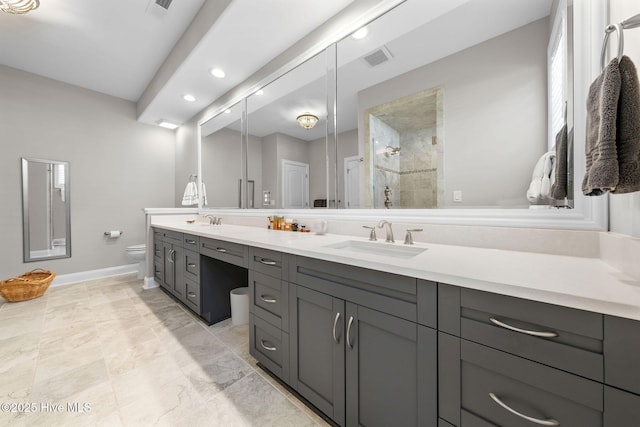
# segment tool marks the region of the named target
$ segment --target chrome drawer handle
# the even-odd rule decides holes
[[[268,260],[264,260],[266,259],[262,258],[258,261],[262,264],[270,266],[274,266],[276,265],[276,261]]]
[[[353,316],[350,316],[348,323],[347,330],[347,344],[350,349],[353,349],[353,345],[352,345],[350,336],[351,330],[352,325],[354,320]]]
[[[197,295],[193,292],[188,292],[188,297],[193,298],[197,297],[195,296]]]
[[[195,240],[187,239],[184,241],[188,244],[192,244],[195,245],[196,243],[196,241]]]
[[[493,401],[506,410],[517,416],[535,424],[547,426],[559,426],[560,422],[554,419],[543,420],[531,417],[523,414],[515,410],[507,405],[503,402],[493,393],[489,393],[489,395]]]
[[[168,261],[172,263],[174,263],[175,259],[174,257],[175,251],[176,250],[171,249],[168,254]]]
[[[261,295],[260,297],[262,301],[266,302],[264,303],[268,303],[272,304],[277,302],[278,301],[274,298],[270,296],[266,295]]]
[[[339,340],[336,333],[337,324],[340,317],[340,313],[338,312],[337,312],[334,320],[333,327],[333,338],[336,344],[339,344]]]
[[[196,266],[196,264],[194,263],[189,263],[187,266],[190,268],[195,268]]]
[[[216,248],[214,249],[218,252],[225,253],[227,252],[227,249],[221,248]]]
[[[278,349],[274,346],[270,346],[266,345],[266,341],[265,340],[261,340],[261,346],[266,350],[271,351],[275,351]]]
[[[517,332],[538,337],[549,338],[559,337],[559,334],[555,332],[543,332],[533,331],[522,329],[509,325],[498,320],[490,316],[489,320],[494,324],[503,328]]]

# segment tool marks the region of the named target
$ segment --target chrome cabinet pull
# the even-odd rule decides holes
[[[189,268],[193,268],[197,266],[196,265],[195,263],[189,263],[188,266]]]
[[[172,263],[174,263],[174,260],[173,255],[175,254],[175,250],[172,249],[170,250],[169,251],[167,260]]]
[[[195,296],[197,295],[193,292],[188,292],[188,297],[193,298],[197,297]]]
[[[333,338],[336,344],[339,344],[339,339],[337,336],[336,332],[337,324],[339,320],[340,316],[340,314],[341,313],[337,312],[334,320],[332,334],[333,332]]]
[[[265,340],[261,340],[261,346],[266,350],[271,351],[275,351],[278,349],[274,346],[270,346],[266,345],[266,341]]]
[[[498,398],[494,393],[489,393],[489,395],[493,401],[506,410],[517,416],[535,424],[547,426],[559,426],[560,422],[554,419],[550,419],[544,420],[528,416],[517,411],[507,405]]]
[[[196,243],[196,241],[195,240],[187,239],[184,241],[188,244],[192,244],[195,245]]]
[[[350,334],[352,325],[354,320],[353,316],[350,316],[348,323],[347,330],[347,344],[350,349],[353,349],[353,346],[351,342]]]
[[[274,266],[276,265],[276,261],[271,260],[267,260],[263,258],[260,258],[259,261],[260,263],[265,265]]]
[[[226,249],[222,248],[216,248],[214,249],[218,252],[225,253],[228,251]]]
[[[517,332],[538,337],[551,338],[557,337],[560,335],[555,332],[543,332],[533,331],[522,329],[509,325],[498,320],[490,316],[489,320],[494,324],[503,328]]]
[[[276,303],[277,301],[276,299],[270,296],[266,295],[261,295],[260,297],[262,301],[263,301],[266,303]]]

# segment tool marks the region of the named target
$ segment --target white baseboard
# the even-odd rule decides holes
[[[129,264],[131,265],[126,265],[106,268],[88,271],[67,274],[57,275],[52,282],[50,286],[53,287],[87,281],[133,273],[137,273],[138,264]]]

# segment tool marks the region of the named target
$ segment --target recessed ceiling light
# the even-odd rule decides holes
[[[367,27],[363,27],[353,33],[352,36],[354,39],[359,40],[364,38],[368,35],[368,31],[369,32]]]
[[[259,96],[263,95],[264,93],[265,92],[261,89],[255,92],[255,94]]]
[[[196,101],[196,99],[193,95],[189,94],[186,94],[182,96],[185,101],[192,102]]]
[[[227,109],[223,112],[226,114],[230,114],[232,111],[231,109]]]
[[[156,123],[160,126],[168,129],[173,130],[177,129],[179,126],[179,125],[169,122],[165,120],[160,120]]]
[[[217,78],[223,78],[227,75],[226,74],[222,69],[218,68],[214,68],[210,70],[211,75],[212,75]]]

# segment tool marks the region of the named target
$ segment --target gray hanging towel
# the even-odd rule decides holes
[[[587,102],[586,145],[585,149],[586,159],[586,171],[582,185],[582,192],[588,196],[596,196],[615,188],[618,182],[618,165],[616,147],[616,120],[621,81],[618,59],[614,58],[590,86]]]
[[[554,174],[555,179],[551,189],[551,197],[556,200],[562,200],[567,197],[567,125],[565,124],[556,136],[555,148],[556,152]]]
[[[617,136],[616,140],[619,175],[618,183],[612,193],[619,194],[640,191],[640,87],[636,68],[630,58],[623,56],[619,65],[621,81],[617,118]]]

